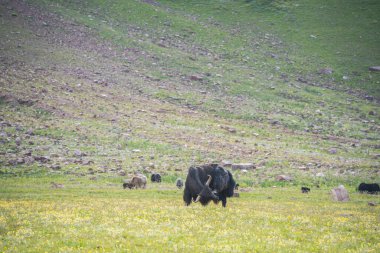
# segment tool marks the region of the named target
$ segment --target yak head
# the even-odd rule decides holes
[[[209,199],[216,200],[216,201],[220,199],[219,198],[216,194],[216,192],[211,189],[210,186],[209,186],[212,179],[213,178],[209,175],[208,174],[208,179],[204,186],[202,190],[198,195],[195,201],[193,202],[197,202],[202,199],[207,200]]]

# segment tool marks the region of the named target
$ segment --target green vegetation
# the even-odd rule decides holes
[[[188,207],[184,206],[181,199],[181,191],[174,189],[173,184],[164,184],[167,190],[159,190],[163,186],[152,185],[146,190],[120,190],[121,184],[107,184],[106,179],[90,183],[82,179],[64,180],[64,189],[52,189],[49,181],[58,179],[42,177],[25,179],[1,179],[0,220],[0,233],[2,238],[0,248],[1,252],[38,252],[42,251],[71,252],[126,251],[141,252],[232,252],[302,252],[338,251],[369,252],[379,251],[377,223],[379,207],[368,208],[367,202],[372,201],[378,197],[352,193],[350,203],[332,203],[325,189],[318,189],[305,196],[292,188],[270,189],[255,189],[251,192],[241,193],[241,197],[230,199],[226,208],[212,204],[206,207],[194,204]]]
[[[169,251],[190,252],[375,252],[379,251],[377,223],[379,208],[378,195],[371,196],[355,193],[359,182],[380,182],[379,144],[380,138],[380,73],[368,71],[368,66],[379,66],[380,1],[262,0],[244,0],[232,1],[113,0],[57,1],[43,0],[15,1],[0,2],[0,157],[0,252],[7,252],[165,252]],[[255,170],[231,171],[241,187],[240,197],[229,200],[227,209],[212,205],[204,208],[198,205],[183,207],[182,192],[174,187],[177,177],[185,179],[188,166],[223,161],[254,164]],[[122,181],[138,172],[149,176],[153,172],[162,174],[163,184],[148,184],[147,190],[122,190]],[[331,188],[343,183],[349,191],[351,199],[348,203],[333,203],[328,195]],[[298,192],[301,185],[313,189],[308,196]],[[288,175],[294,180],[287,182],[276,180],[277,175]],[[63,188],[53,188],[51,182],[63,184]],[[371,202],[378,206],[367,206]]]

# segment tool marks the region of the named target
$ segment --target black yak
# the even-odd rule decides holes
[[[161,175],[157,173],[155,173],[151,175],[151,181],[154,182],[160,183],[161,181]]]
[[[302,194],[303,193],[309,193],[310,192],[310,188],[306,187],[301,187]]]
[[[183,185],[184,184],[182,179],[180,178],[179,177],[176,181],[176,186],[180,189],[182,189]]]
[[[375,183],[372,184],[362,183],[358,186],[358,191],[363,193],[364,192],[368,192],[366,193],[373,194],[380,193],[380,189],[379,184]]]
[[[190,167],[188,173],[186,180],[183,198],[186,204],[186,205],[190,205],[192,200],[195,202],[199,202],[203,205],[207,205],[211,200],[216,204],[221,200],[223,207],[226,207],[227,197],[232,197],[234,194],[235,182],[231,173],[222,167],[217,164],[210,164],[197,167]]]

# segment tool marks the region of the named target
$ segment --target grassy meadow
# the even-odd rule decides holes
[[[161,0],[69,0],[2,0],[0,4],[0,252],[380,252],[380,195],[358,194],[355,189],[361,182],[380,183],[380,74],[367,68],[380,65],[380,42],[379,1],[330,0],[236,0],[185,1]],[[240,198],[228,198],[226,209],[212,204],[204,207],[197,203],[185,208],[182,198],[183,191],[175,187],[176,178],[185,179],[189,166],[210,163],[251,163],[254,169],[231,171],[240,186]],[[164,181],[160,184],[149,183],[146,190],[122,190],[123,179],[131,178],[136,173],[160,173]],[[342,183],[350,192],[350,202],[332,202],[329,191]],[[310,195],[300,193],[301,186],[311,187]],[[287,175],[291,181],[278,181],[278,175]],[[54,188],[52,183],[62,184],[63,188]]]
[[[379,206],[367,206],[369,201],[378,201],[379,197],[359,194],[350,189],[350,201],[345,203],[331,202],[328,188],[312,189],[311,194],[302,194],[299,189],[294,187],[274,188],[254,188],[247,192],[240,192],[240,198],[228,198],[227,208],[212,204],[206,207],[194,203],[186,208],[182,201],[182,191],[167,183],[150,185],[147,190],[123,190],[120,183],[104,180],[93,182],[83,179],[67,180],[63,189],[52,189],[49,180],[58,180],[53,177],[47,178],[9,179],[1,179],[0,220],[0,231],[1,235],[0,248],[1,252],[378,252],[380,248],[378,224],[380,211]]]

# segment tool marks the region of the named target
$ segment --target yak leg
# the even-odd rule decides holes
[[[184,192],[183,199],[185,202],[187,206],[191,204],[192,196],[191,194],[185,186]]]
[[[225,207],[226,207],[227,199],[225,195],[220,195],[219,197],[222,202],[222,206]]]

